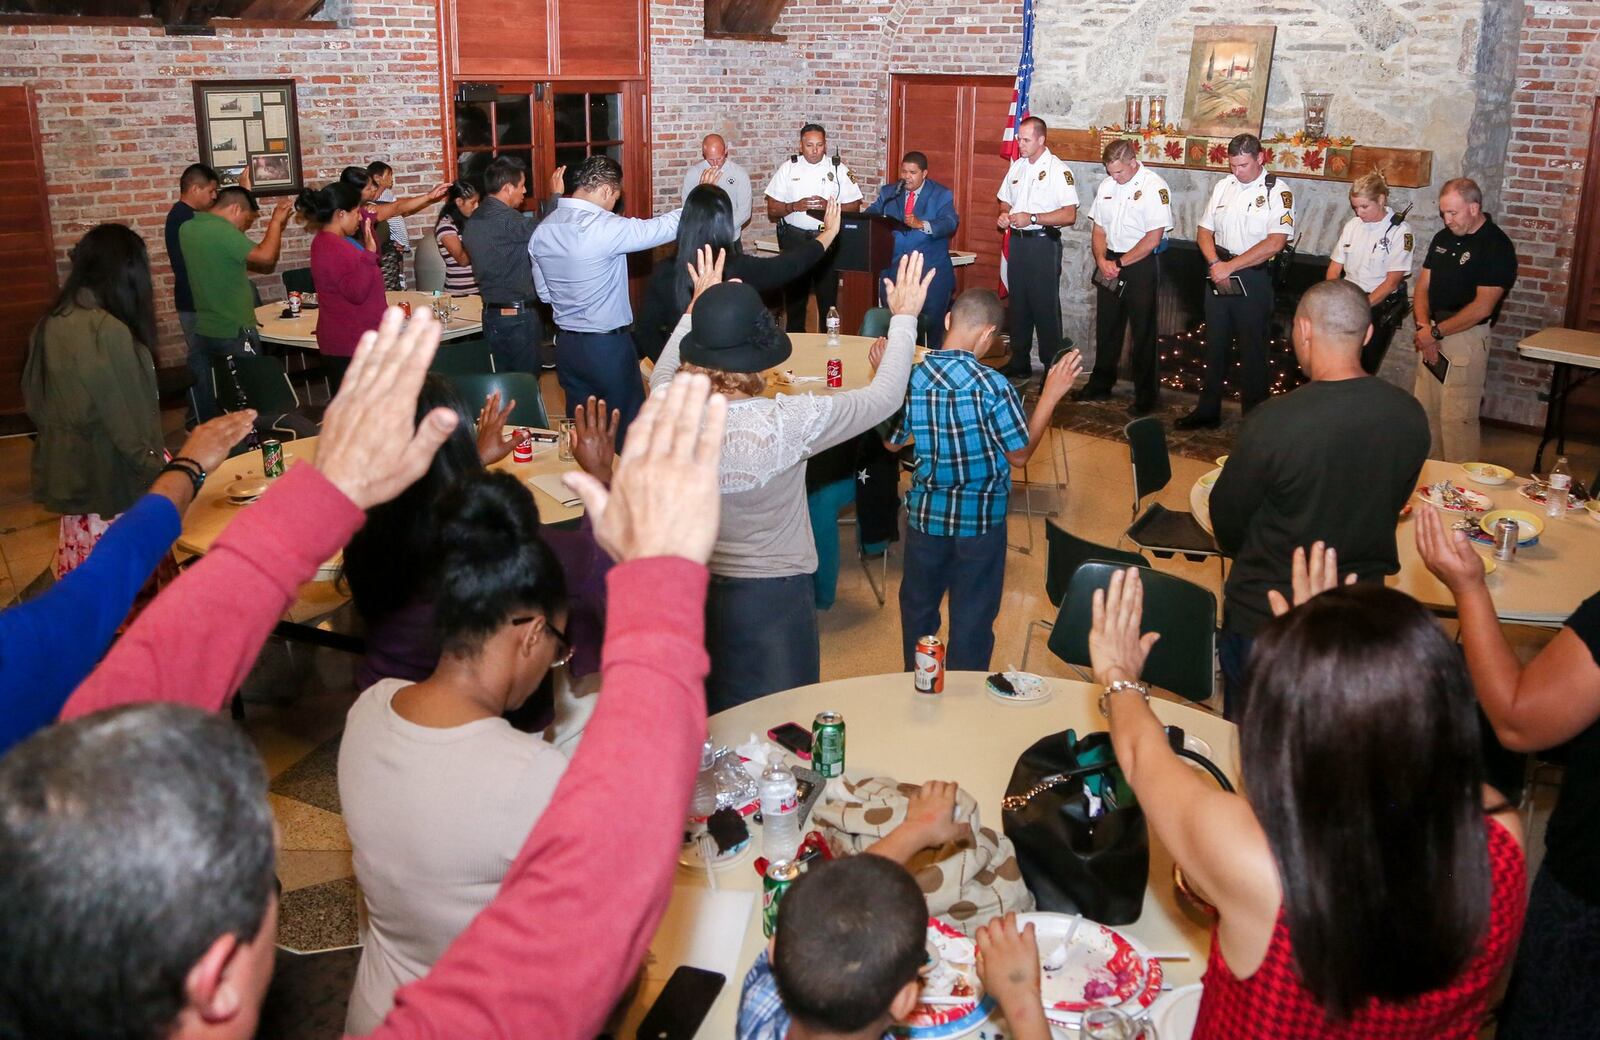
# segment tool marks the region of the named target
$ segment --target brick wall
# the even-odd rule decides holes
[[[35,89],[59,268],[65,274],[67,250],[94,224],[111,221],[128,223],[150,246],[162,336],[161,363],[177,363],[184,351],[171,304],[171,276],[161,235],[182,168],[198,158],[192,91],[193,79],[296,79],[304,172],[309,183],[321,184],[346,165],[381,158],[394,164],[402,195],[436,184],[443,168],[436,17],[433,3],[344,4],[341,28],[322,30],[221,29],[216,37],[168,37],[149,27],[15,26],[0,28],[0,81],[32,83]],[[291,222],[278,269],[305,265],[311,236]],[[277,275],[257,277],[264,298],[282,298]],[[418,216],[413,228],[425,227],[426,216]]]
[[[1491,390],[1484,414],[1523,424],[1542,424],[1545,405],[1536,398],[1548,385],[1549,365],[1520,360],[1513,347],[1518,340],[1539,329],[1563,324],[1580,196],[1596,95],[1600,93],[1600,2],[1530,3],[1522,24],[1517,74],[1511,114],[1512,130],[1503,191],[1503,225],[1516,244],[1521,262],[1519,282],[1505,304],[1489,373]]]

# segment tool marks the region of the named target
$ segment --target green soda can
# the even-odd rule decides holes
[[[285,469],[283,448],[280,441],[273,439],[263,439],[260,443],[263,467],[263,475],[269,479],[274,479],[283,475]]]
[[[799,864],[789,860],[779,860],[769,864],[765,874],[763,883],[762,920],[764,935],[770,939],[775,932],[779,905],[784,895],[801,873]]]
[[[824,778],[834,778],[842,775],[845,763],[845,722],[842,714],[835,711],[825,711],[817,714],[813,723],[812,756],[811,768]]]

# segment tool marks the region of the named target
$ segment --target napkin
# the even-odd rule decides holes
[[[528,478],[528,483],[535,488],[556,501],[564,507],[574,507],[581,504],[580,496],[568,488],[557,474],[541,474]]]
[[[803,376],[795,374],[792,370],[783,370],[779,375],[779,382],[788,385],[797,385],[824,381],[824,377],[820,376]]]

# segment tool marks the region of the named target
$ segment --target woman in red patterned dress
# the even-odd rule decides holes
[[[1095,593],[1091,656],[1119,762],[1145,813],[1150,829],[1218,912],[1195,1039],[1472,1038],[1482,1025],[1492,993],[1517,944],[1527,897],[1521,829],[1514,809],[1484,784],[1475,700],[1461,657],[1426,609],[1401,593],[1375,585],[1336,587],[1336,559],[1318,543],[1310,565],[1295,551],[1295,609],[1277,599],[1274,620],[1258,639],[1250,660],[1250,703],[1239,734],[1243,795],[1225,793],[1174,754],[1136,679],[1157,634],[1140,635],[1142,592],[1136,568],[1115,576],[1108,590]]]

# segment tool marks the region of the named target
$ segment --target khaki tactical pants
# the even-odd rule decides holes
[[[1451,363],[1446,379],[1442,384],[1418,357],[1414,382],[1414,394],[1423,406],[1428,418],[1431,440],[1430,457],[1450,462],[1465,462],[1478,460],[1480,439],[1479,414],[1484,388],[1490,340],[1490,325],[1481,324],[1445,337],[1439,344],[1440,353]]]

